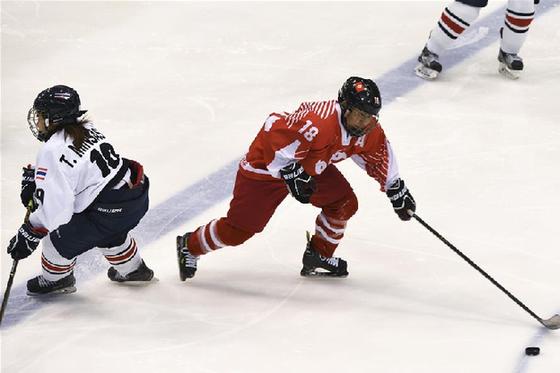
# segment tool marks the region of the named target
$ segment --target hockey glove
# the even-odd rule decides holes
[[[35,179],[35,172],[34,168],[30,165],[23,168],[22,178],[21,183],[21,190],[20,197],[23,205],[27,208],[29,201],[31,201],[36,188]]]
[[[393,182],[389,188],[386,193],[391,202],[395,212],[396,212],[400,219],[404,221],[407,221],[411,219],[411,215],[410,210],[413,214],[416,209],[415,201],[410,192],[406,186],[403,180],[399,178]]]
[[[23,259],[31,255],[33,251],[37,248],[41,239],[46,236],[46,231],[34,229],[29,223],[24,223],[19,229],[17,234],[11,239],[9,245],[7,249],[8,254],[10,254],[12,258],[18,260]]]
[[[310,202],[310,198],[316,188],[316,185],[313,177],[306,173],[302,166],[298,163],[294,163],[280,170],[280,175],[286,183],[291,195],[300,202],[306,204]]]

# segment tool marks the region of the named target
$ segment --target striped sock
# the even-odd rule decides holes
[[[445,50],[449,49],[455,40],[465,31],[470,27],[471,23],[475,21],[479,14],[480,8],[471,6],[455,1],[445,8],[441,15],[436,27],[431,32],[427,44],[427,48],[432,52],[441,55]]]
[[[135,270],[140,266],[142,259],[138,252],[138,248],[135,240],[129,235],[128,236],[124,243],[118,246],[109,248],[100,248],[100,250],[107,260],[121,275],[125,276],[129,273]]]
[[[505,53],[518,54],[527,37],[527,32],[534,17],[534,6],[533,1],[509,0],[505,16],[504,25],[501,31],[502,38],[500,47]]]

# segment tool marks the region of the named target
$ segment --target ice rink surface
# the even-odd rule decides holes
[[[239,247],[227,248],[202,258],[193,281],[179,282],[174,246],[175,237],[226,213],[236,164],[271,111],[293,111],[300,102],[335,98],[340,84],[352,74],[376,78],[385,101],[380,120],[395,150],[402,175],[418,203],[418,214],[545,319],[560,311],[558,223],[560,204],[560,115],[558,97],[560,82],[560,1],[542,0],[521,53],[527,67],[518,82],[497,75],[498,32],[506,2],[492,1],[457,47],[442,59],[446,69],[438,81],[426,83],[413,75],[414,60],[443,9],[443,2],[135,2],[2,2],[1,91],[1,245],[3,250],[22,221],[24,211],[19,202],[20,167],[33,161],[40,146],[27,129],[26,114],[38,92],[57,83],[77,88],[90,117],[124,156],[141,161],[151,179],[151,211],[135,231],[146,261],[160,281],[145,287],[116,286],[105,277],[108,263],[95,251],[78,259],[78,293],[39,300],[25,296],[25,282],[40,272],[40,252],[20,263],[1,333],[1,372],[151,372],[220,373],[276,372],[493,373],[552,373],[560,371],[560,332],[547,331],[415,221],[400,222],[377,184],[351,161],[338,164],[357,192],[361,208],[351,221],[337,253],[349,262],[350,277],[340,280],[310,280],[299,277],[306,230],[313,230],[317,209],[286,199],[263,232]],[[3,293],[12,261],[5,253],[0,254]],[[524,357],[524,348],[533,345],[542,347],[539,357]]]

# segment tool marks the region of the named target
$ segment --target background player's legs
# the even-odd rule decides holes
[[[451,46],[459,36],[469,28],[471,24],[475,21],[479,14],[480,8],[486,5],[487,1],[454,1],[445,8],[442,13],[435,28],[431,32],[426,45],[429,50],[437,54],[441,54],[451,47]]]
[[[534,5],[533,1],[523,0],[509,0],[505,16],[504,25],[501,31],[501,40],[500,47],[505,53],[518,54],[527,37],[527,33],[534,16]]]
[[[509,0],[505,15],[504,26],[500,29],[501,39],[500,48],[498,58],[500,64],[499,71],[502,75],[512,79],[517,79],[519,72],[523,70],[524,66],[522,58],[517,55],[526,39],[528,30],[534,16],[534,5],[533,1],[523,0]]]
[[[452,45],[459,36],[470,27],[471,23],[475,21],[479,14],[480,8],[487,5],[487,0],[463,0],[451,2],[443,11],[434,29],[431,30],[430,35],[426,44],[418,59],[420,64],[416,69],[417,75],[423,78],[431,80],[436,78],[438,73],[442,71],[442,67],[439,61],[439,56],[452,46]]]

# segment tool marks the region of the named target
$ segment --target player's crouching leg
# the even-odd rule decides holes
[[[108,270],[107,274],[110,280],[121,283],[145,283],[154,280],[154,274],[152,270],[148,268],[139,253],[136,241],[127,233],[126,238],[122,244],[116,246],[105,248],[99,248],[111,266]]]

